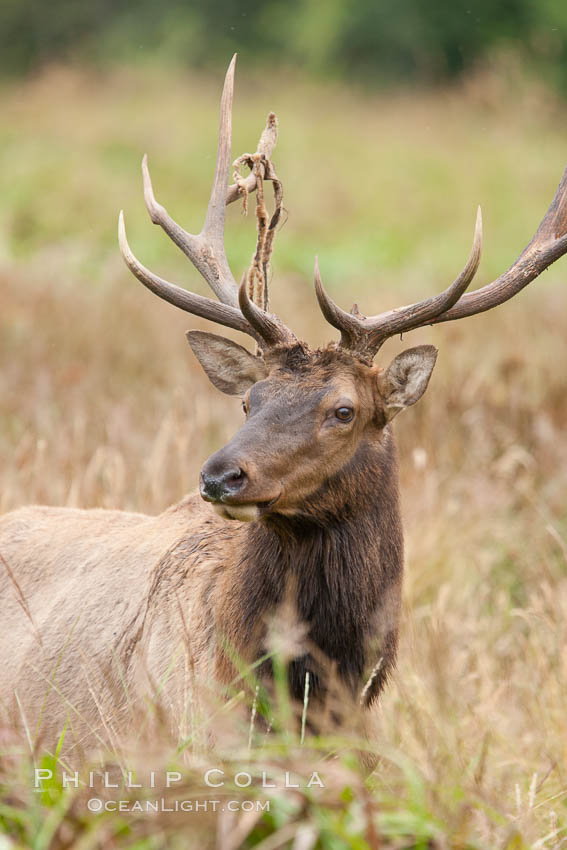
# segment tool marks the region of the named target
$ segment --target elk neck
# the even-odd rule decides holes
[[[395,654],[398,603],[403,564],[403,545],[398,495],[397,457],[393,438],[387,429],[382,442],[373,445],[362,444],[353,459],[312,496],[301,515],[290,517],[274,515],[247,528],[242,557],[234,569],[230,609],[232,622],[228,631],[243,638],[247,646],[257,646],[257,657],[266,651],[263,614],[269,615],[285,600],[291,602],[298,620],[308,626],[307,642],[316,648],[315,655],[322,656],[334,663],[340,679],[353,692],[358,691],[368,668],[372,669],[378,657],[368,657],[374,651]],[[318,668],[311,653],[307,652],[291,662],[289,674],[291,691],[295,697],[302,698],[306,671],[310,672],[313,693],[321,686]],[[369,647],[369,641],[377,638],[380,645]]]

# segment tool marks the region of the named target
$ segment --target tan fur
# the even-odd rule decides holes
[[[26,507],[0,518],[0,594],[4,605],[0,637],[0,690],[2,719],[27,724],[33,736],[39,723],[42,737],[52,745],[68,716],[72,734],[78,742],[87,734],[108,741],[110,731],[126,733],[130,718],[140,720],[139,704],[167,674],[171,662],[176,658],[167,687],[163,689],[177,724],[183,722],[184,695],[177,673],[185,670],[183,617],[192,626],[188,637],[199,635],[192,650],[198,674],[208,680],[214,676],[215,637],[212,629],[210,588],[216,577],[229,538],[233,553],[238,549],[240,524],[223,522],[196,493],[157,517],[114,511]]]
[[[4,621],[0,636],[0,719],[26,727],[33,740],[39,736],[51,747],[68,721],[67,742],[112,743],[134,731],[147,707],[157,702],[173,734],[186,734],[196,702],[213,683],[227,684],[237,673],[224,641],[248,664],[265,652],[266,618],[281,603],[288,579],[297,571],[297,609],[313,632],[319,653],[337,661],[343,680],[357,703],[366,670],[385,652],[388,660],[367,701],[376,697],[395,658],[401,573],[401,530],[398,510],[395,453],[389,429],[384,430],[388,392],[378,393],[378,370],[335,348],[311,352],[304,346],[274,354],[255,384],[248,353],[232,343],[201,334],[198,352],[215,381],[220,370],[225,385],[252,385],[246,397],[247,420],[231,441],[208,460],[203,469],[245,467],[247,475],[236,496],[210,504],[195,493],[157,517],[115,511],[28,507],[0,518],[0,593]],[[429,365],[420,385],[424,391],[434,360],[434,350],[416,349],[419,369],[425,357]],[[354,408],[354,419],[342,424],[334,414],[345,403]],[[302,695],[303,659],[292,675],[294,689]],[[397,410],[403,403],[403,377],[395,382]],[[326,693],[323,672],[318,672],[320,695]],[[345,620],[336,636],[333,631],[339,619]],[[319,583],[314,602],[306,601]]]

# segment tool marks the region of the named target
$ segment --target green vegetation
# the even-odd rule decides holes
[[[184,777],[167,798],[266,800],[263,790],[226,786],[209,796],[202,772],[214,765],[233,778],[238,769],[308,777],[317,769],[326,787],[270,790],[270,813],[88,813],[85,788],[63,790],[57,775],[41,795],[32,792],[32,767],[64,768],[67,761],[0,728],[0,847],[5,850],[233,848],[402,849],[549,850],[563,846],[567,828],[566,720],[567,522],[565,259],[507,306],[462,323],[426,329],[387,344],[381,363],[409,345],[432,342],[441,350],[430,389],[420,404],[397,420],[407,544],[404,614],[398,669],[384,696],[370,747],[378,764],[368,778],[353,755],[358,739],[301,738],[283,722],[270,737],[257,728],[248,751],[251,706],[239,692],[178,750],[178,741],[155,739],[132,753],[131,769],[179,770]],[[31,502],[160,511],[194,487],[202,460],[232,434],[241,417],[238,401],[215,393],[189,353],[182,331],[206,325],[154,299],[124,269],[116,244],[117,211],[124,206],[130,242],[144,263],[180,284],[205,290],[183,257],[148,220],[142,202],[140,159],[147,150],[157,198],[188,229],[199,228],[212,172],[221,68],[211,77],[155,67],[96,72],[64,67],[4,86],[0,163],[5,178],[0,200],[0,511]],[[241,61],[237,79],[234,155],[254,147],[268,109],[277,109],[282,130],[274,161],[284,182],[287,221],[276,237],[272,304],[298,333],[315,344],[336,336],[320,318],[310,280],[316,251],[328,289],[346,307],[356,299],[368,314],[439,290],[456,275],[468,255],[477,203],[483,204],[486,248],[478,285],[502,272],[530,238],[551,199],[565,163],[565,110],[549,95],[520,77],[483,73],[434,94],[363,96],[338,84],[319,86],[289,71],[256,75]],[[235,204],[229,212],[228,248],[236,275],[248,263],[255,242],[253,218],[243,219]],[[88,757],[99,769],[118,756],[111,752]],[[202,739],[209,730],[218,741],[211,753]]]
[[[150,57],[193,66],[225,61],[230,52],[241,51],[248,65],[269,62],[279,66],[294,66],[337,78],[349,75],[372,85],[397,82],[437,83],[471,70],[496,53],[511,51],[564,89],[567,85],[567,10],[562,0],[447,0],[354,0],[275,0],[242,2],[238,0],[167,0],[158,4],[149,0],[98,0],[73,2],[57,0],[47,4],[38,0],[5,0],[0,6],[0,69],[5,73],[22,73],[49,61],[81,57],[105,64],[120,60],[145,60]]]

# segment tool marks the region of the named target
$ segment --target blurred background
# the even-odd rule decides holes
[[[6,74],[26,73],[52,60],[71,59],[87,60],[102,65],[119,61],[145,61],[151,58],[188,67],[210,66],[238,49],[248,66],[289,65],[334,79],[355,78],[370,87],[401,82],[432,84],[446,81],[470,70],[503,49],[515,53],[520,60],[561,88],[567,87],[567,11],[562,0],[437,0],[431,4],[416,0],[354,0],[254,0],[245,3],[238,0],[167,0],[158,4],[149,0],[93,0],[89,3],[58,0],[46,4],[38,0],[3,0],[0,11],[1,67]]]
[[[316,309],[311,273],[316,252],[328,291],[347,309],[355,299],[367,315],[440,291],[458,274],[469,253],[477,203],[483,207],[485,241],[478,286],[506,269],[533,235],[553,196],[567,160],[567,5],[561,0],[289,0],[184,2],[140,0],[0,0],[0,512],[31,502],[160,512],[196,486],[200,464],[240,425],[240,403],[213,390],[190,353],[183,334],[188,327],[215,329],[157,300],[128,274],[119,255],[116,234],[118,210],[124,207],[130,244],[142,262],[180,285],[205,293],[205,285],[163,233],[151,225],[143,204],[140,163],[147,151],[157,198],[181,225],[196,233],[201,227],[214,165],[219,97],[231,53],[238,51],[232,156],[254,150],[268,110],[277,111],[281,133],[273,159],[284,186],[285,221],[276,238],[271,289],[273,310],[313,345],[337,338]],[[489,314],[420,331],[389,342],[379,355],[384,363],[404,347],[430,341],[441,350],[429,391],[419,405],[396,419],[407,543],[406,611],[398,673],[383,702],[383,741],[402,750],[426,779],[429,811],[448,831],[461,829],[462,847],[481,836],[487,847],[525,847],[495,842],[512,828],[534,843],[564,823],[561,790],[565,788],[567,569],[567,385],[567,262],[564,258],[511,302]],[[247,266],[255,245],[255,222],[234,204],[227,215],[227,252],[237,279]]]

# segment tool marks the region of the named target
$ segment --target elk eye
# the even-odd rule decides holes
[[[354,415],[354,410],[350,407],[342,406],[336,409],[335,414],[336,418],[342,422],[347,422],[351,421]]]
[[[247,405],[245,400],[243,400],[242,403],[242,408],[245,414],[247,414]]]

